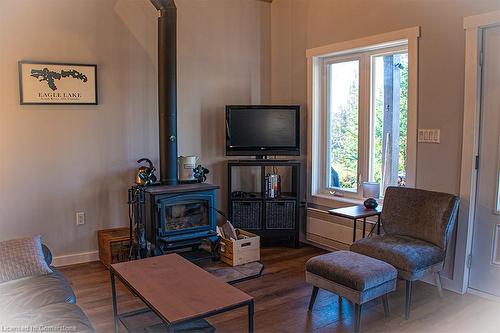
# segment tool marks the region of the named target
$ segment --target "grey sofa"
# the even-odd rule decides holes
[[[46,275],[23,278],[6,282],[0,284],[0,326],[3,330],[18,331],[22,329],[28,332],[36,331],[45,332],[94,332],[92,325],[86,316],[76,304],[76,297],[69,283],[63,275],[53,267],[51,267],[54,272]],[[44,252],[47,263],[51,265],[51,255],[49,250],[44,246]]]
[[[351,245],[350,250],[384,261],[394,266],[398,271],[398,277],[406,281],[406,300],[405,317],[409,318],[410,312],[413,281],[421,279],[426,273],[434,273],[440,294],[441,290],[440,272],[443,267],[447,245],[457,217],[459,204],[459,197],[450,194],[400,187],[390,187],[386,189],[381,217],[381,221],[384,234],[359,240]]]

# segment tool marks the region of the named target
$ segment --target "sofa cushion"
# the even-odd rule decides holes
[[[360,239],[351,245],[350,250],[362,254],[381,260],[390,264],[400,270],[411,272],[416,272],[439,263],[443,261],[444,251],[439,247],[431,243],[405,236],[391,235],[383,235]]]
[[[382,261],[363,255],[354,252],[346,251],[338,251],[314,257],[308,260],[306,264],[306,271],[355,290],[362,291],[379,286],[389,281],[396,279],[397,275],[396,269],[390,265]]]
[[[52,273],[52,271],[47,264],[43,251],[40,236],[35,236],[4,241],[0,242],[0,283],[25,277],[42,275]]]
[[[40,308],[18,313],[12,316],[7,317],[0,313],[0,325],[5,331],[9,330],[14,332],[14,329],[24,328],[35,329],[40,332],[79,332],[86,333],[95,332],[87,317],[77,305],[66,303],[56,303],[47,305]]]
[[[58,271],[54,269],[54,273],[41,276],[24,278],[2,283],[0,283],[0,313],[26,311],[36,309],[50,304],[59,303],[76,303],[76,298],[66,278]]]

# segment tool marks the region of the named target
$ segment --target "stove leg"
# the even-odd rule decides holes
[[[220,240],[218,236],[216,239],[210,239],[211,247],[212,261],[219,261],[220,259]]]

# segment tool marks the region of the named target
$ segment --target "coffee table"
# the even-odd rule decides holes
[[[251,296],[232,286],[220,280],[196,265],[176,254],[169,254],[161,256],[114,264],[110,268],[112,292],[112,300],[115,332],[117,333],[119,328],[119,322],[121,318],[150,311],[154,312],[163,322],[169,331],[177,325],[192,322],[224,312],[246,306],[248,307],[248,331],[253,332],[254,301]],[[115,280],[116,276],[127,288],[144,302],[148,308],[118,315]]]

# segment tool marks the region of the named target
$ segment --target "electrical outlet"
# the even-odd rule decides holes
[[[83,212],[77,212],[76,215],[76,225],[84,225],[85,223],[85,213]]]
[[[440,142],[440,129],[419,129],[418,132],[418,142],[421,143],[435,143],[439,144]]]

